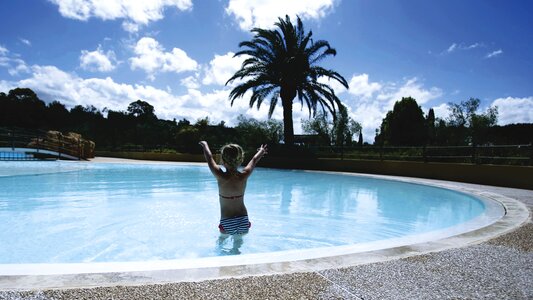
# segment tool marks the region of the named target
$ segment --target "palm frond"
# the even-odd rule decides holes
[[[261,85],[265,84],[256,78],[253,79],[248,81],[247,81],[236,86],[231,90],[229,97],[231,101],[231,105],[233,105],[235,99],[242,97],[248,90]]]
[[[306,55],[310,56],[310,61],[312,65],[320,61],[326,57],[331,55],[335,56],[336,54],[336,50],[332,48],[331,47],[328,42],[323,40],[319,40],[319,41],[314,42],[310,47],[306,49]]]
[[[338,72],[331,70],[325,69],[319,66],[312,66],[310,72],[316,74],[317,78],[322,76],[334,79],[340,83],[346,88],[349,88],[348,84],[345,78],[338,73]]]
[[[271,118],[274,111],[277,105],[277,104],[280,94],[278,90],[277,92],[275,92],[271,98],[270,102],[269,113],[268,111],[268,116],[269,120]]]
[[[314,106],[312,101],[307,94],[307,93],[302,92],[301,95],[301,96],[305,101],[308,108],[309,114],[309,118],[310,118],[312,114],[314,117],[315,113],[315,109],[312,108],[317,106]]]
[[[256,101],[257,103],[257,109],[259,109],[261,105],[265,98],[269,96],[272,92],[274,90],[278,87],[277,86],[271,85],[264,85],[260,86],[256,86],[253,90],[252,96],[251,96],[249,105],[251,109]]]

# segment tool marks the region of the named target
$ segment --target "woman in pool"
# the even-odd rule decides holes
[[[221,218],[219,228],[221,233],[232,235],[248,233],[251,223],[249,222],[247,210],[244,204],[244,196],[247,180],[252,173],[257,163],[267,152],[267,145],[261,145],[257,152],[244,169],[239,172],[238,167],[242,164],[244,157],[244,151],[238,144],[229,144],[222,147],[221,152],[221,164],[225,167],[225,171],[216,163],[206,141],[201,141],[199,144],[203,147],[204,155],[210,170],[217,180],[219,189],[219,198],[221,213]]]

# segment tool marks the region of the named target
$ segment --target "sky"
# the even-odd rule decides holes
[[[228,95],[233,86],[224,84],[240,68],[243,58],[233,56],[239,49],[238,44],[254,37],[250,31],[253,27],[272,28],[278,17],[289,15],[293,21],[297,15],[303,20],[305,29],[312,32],[314,40],[327,40],[338,54],[321,61],[319,65],[339,72],[349,83],[349,89],[330,82],[352,118],[362,124],[365,141],[373,142],[376,129],[397,100],[410,96],[415,98],[426,114],[432,107],[437,117],[447,118],[449,103],[459,103],[473,97],[481,99],[481,113],[491,106],[497,106],[499,113],[498,125],[533,122],[533,0],[407,0],[153,0],[148,1],[110,0],[0,0],[0,93],[18,87],[32,88],[46,103],[57,100],[69,107],[92,105],[98,108],[125,111],[129,103],[139,99],[154,105],[156,116],[168,120],[185,118],[193,122],[207,116],[214,125],[224,120],[228,126],[234,126],[240,114],[262,120],[267,120],[268,103],[260,108],[249,108],[249,94],[239,99],[231,107]],[[309,112],[296,101],[293,114],[296,133],[302,133],[301,121],[309,118]],[[272,118],[282,120],[282,109],[279,105]]]

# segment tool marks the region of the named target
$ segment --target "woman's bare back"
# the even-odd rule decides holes
[[[231,172],[227,171],[223,173],[223,175],[217,177],[217,181],[219,190],[219,199],[222,219],[248,215],[244,202],[244,196],[248,177],[238,171]]]

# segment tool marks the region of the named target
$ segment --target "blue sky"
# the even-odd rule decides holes
[[[300,16],[307,30],[312,30],[315,39],[326,39],[337,51],[337,56],[326,59],[321,64],[342,74],[350,84],[349,91],[333,83],[339,98],[348,106],[351,117],[363,125],[365,140],[372,142],[375,130],[396,101],[408,96],[414,97],[425,111],[433,107],[438,117],[448,116],[447,103],[464,101],[471,97],[481,98],[482,110],[495,105],[499,107],[499,125],[533,121],[533,1],[471,0],[467,1],[449,0],[371,1],[349,0],[208,0],[162,0],[140,1],[114,0],[5,0],[0,3],[0,91],[6,93],[14,87],[30,87],[46,102],[58,100],[70,107],[77,105],[93,105],[101,109],[125,110],[128,104],[138,99],[152,103],[159,118],[196,120],[208,116],[214,124],[223,121],[235,126],[237,116],[243,114],[260,119],[266,119],[268,104],[260,109],[249,109],[246,97],[231,107],[227,98],[231,87],[223,84],[240,66],[243,58],[233,58],[239,42],[251,39],[250,29],[256,26],[271,27],[279,15]],[[295,103],[294,119],[296,132],[301,132],[300,120],[308,117],[308,112]],[[272,117],[281,120],[282,111],[280,106]]]

